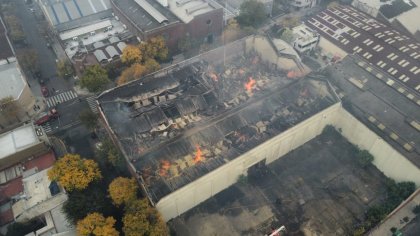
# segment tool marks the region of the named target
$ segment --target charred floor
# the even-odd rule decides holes
[[[323,134],[314,139],[267,166],[262,164],[250,169],[247,180],[238,179],[238,183],[214,196],[193,209],[170,221],[169,224],[175,235],[264,235],[283,225],[288,229],[287,235],[350,235],[354,228],[363,218],[365,210],[385,197],[385,185],[386,177],[372,165],[364,169],[359,167],[354,159],[355,147],[337,133],[333,135]]]
[[[153,201],[157,202],[161,198],[235,158],[259,144],[289,128],[327,107],[337,102],[336,98],[331,92],[329,85],[325,81],[309,79],[287,78],[284,71],[278,71],[262,61],[258,55],[249,54],[238,56],[225,66],[212,64],[204,61],[196,62],[181,68],[175,68],[164,76],[147,78],[134,82],[101,95],[98,100],[109,125],[122,147],[124,151],[135,167],[138,175],[143,181]]]

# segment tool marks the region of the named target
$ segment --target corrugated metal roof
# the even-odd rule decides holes
[[[134,0],[135,2],[145,10],[150,15],[157,21],[160,23],[162,23],[169,20],[157,10],[150,4],[147,1],[143,0]]]
[[[105,49],[109,56],[112,58],[116,56],[119,56],[120,55],[114,47],[115,46],[110,46],[112,45],[109,46],[108,45]]]
[[[105,60],[109,60],[108,59],[105,54],[102,50],[95,50],[93,53],[96,58],[99,62],[101,62]]]

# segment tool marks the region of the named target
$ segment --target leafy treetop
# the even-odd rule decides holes
[[[238,17],[237,18],[238,23],[243,27],[249,26],[253,27],[257,27],[261,25],[266,19],[267,17],[263,3],[259,2],[256,0],[248,0],[241,4],[240,9],[240,13]]]
[[[119,232],[116,230],[114,226],[116,221],[113,217],[107,217],[105,218],[102,214],[96,212],[89,214],[83,219],[77,222],[77,234],[83,236],[90,236],[92,235],[97,236],[118,236]]]
[[[122,177],[118,177],[113,180],[110,184],[108,190],[111,198],[114,204],[118,206],[124,204],[126,205],[135,200],[136,200],[137,196],[137,192],[138,188],[135,179],[131,178],[132,179]]]
[[[80,81],[82,87],[86,88],[91,92],[99,92],[103,91],[106,87],[106,86],[110,81],[108,77],[107,71],[99,66],[100,65],[95,65],[88,67],[85,71]]]
[[[95,161],[81,158],[79,155],[73,154],[67,154],[59,159],[54,165],[48,172],[48,176],[51,181],[56,181],[68,191],[78,190],[82,190],[88,187],[89,184],[94,181],[102,178],[98,165]]]

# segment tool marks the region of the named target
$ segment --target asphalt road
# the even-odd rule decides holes
[[[68,82],[61,78],[57,77],[56,56],[51,49],[47,47],[47,40],[44,35],[41,34],[40,29],[42,29],[40,19],[35,17],[35,14],[40,14],[40,8],[35,4],[28,5],[24,3],[24,0],[16,0],[16,16],[20,19],[26,38],[29,47],[35,49],[38,54],[40,68],[43,78],[49,79],[46,85],[50,90],[51,92],[53,87],[57,90],[61,90],[63,91],[68,90],[72,87]],[[28,79],[31,86],[36,86],[37,81],[33,79],[29,74]],[[38,90],[37,92],[34,87],[33,91],[35,95],[38,95]],[[33,8],[36,12],[34,13],[29,10],[29,8]]]

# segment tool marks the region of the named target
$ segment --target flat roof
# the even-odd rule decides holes
[[[53,25],[57,25],[69,22],[102,12],[111,9],[110,0],[55,0],[42,0],[41,3],[45,13],[50,20]]]
[[[1,65],[0,66],[0,83],[4,86],[0,86],[0,99],[3,98],[11,96],[15,99],[19,98],[23,90],[27,85],[22,75],[17,62],[10,62],[12,63]]]
[[[417,20],[420,14],[420,0],[412,0],[415,4],[417,6],[397,16],[390,20],[398,20],[398,22],[404,26],[411,34],[415,34],[418,31],[420,31],[420,25],[418,21]]]
[[[97,22],[89,25],[78,28],[71,30],[62,32],[59,36],[61,40],[66,40],[71,39],[74,37],[75,37],[102,29],[107,27],[112,26],[112,24],[111,20],[105,20],[103,21]]]
[[[216,9],[216,4],[210,4],[212,3],[205,0],[168,0],[169,9],[185,23],[187,23],[191,21],[195,16],[203,14],[211,11],[215,9]]]
[[[156,1],[152,0],[138,0],[138,4],[135,0],[111,0],[114,5],[131,21],[133,22],[136,27],[143,31],[147,31],[151,30],[170,24],[176,23],[181,21],[170,10],[162,5]],[[146,4],[139,5],[144,2]]]
[[[27,124],[8,132],[4,133],[0,135],[0,159],[4,158],[18,152],[23,150],[40,142],[40,141],[36,133],[35,128],[32,124]]]
[[[386,72],[388,76],[399,82],[404,84],[411,89],[420,95],[420,43],[409,36],[359,11],[349,6],[338,6],[323,11],[306,21],[307,25],[318,32],[324,37],[348,53],[358,55],[368,62]]]
[[[191,62],[181,68],[177,67],[164,75],[147,77],[108,91],[98,97],[101,109],[109,125],[119,140],[125,154],[142,176],[153,198],[157,202],[160,198],[234,159],[245,152],[303,120],[337,102],[335,96],[331,94],[329,86],[324,82],[306,79],[301,81],[286,78],[281,76],[279,71],[268,72],[259,56],[252,54],[244,56],[240,55],[227,63],[226,70],[219,64],[210,64],[205,61]],[[202,152],[203,160],[197,157],[198,149]]]
[[[6,29],[2,18],[0,16],[0,60],[3,60],[12,57],[14,57],[14,53],[12,47],[12,46],[6,34]]]

